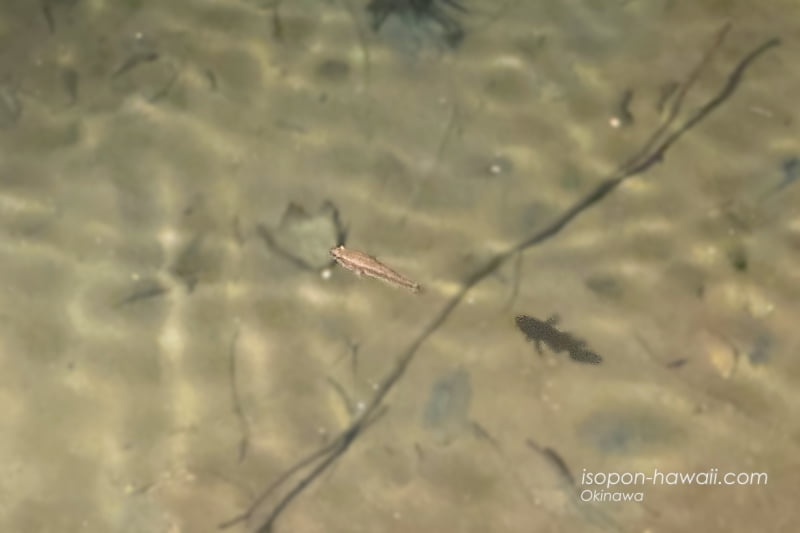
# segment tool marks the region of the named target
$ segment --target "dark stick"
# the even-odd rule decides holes
[[[239,423],[241,432],[241,437],[239,445],[238,461],[241,463],[246,456],[249,444],[250,429],[249,424],[241,406],[241,401],[237,383],[237,364],[236,366],[237,343],[239,335],[238,328],[232,339],[229,352],[229,371],[231,398],[234,413]]]

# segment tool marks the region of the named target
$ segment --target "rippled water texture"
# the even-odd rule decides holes
[[[795,496],[800,473],[800,335],[800,215],[797,36],[800,22],[795,1],[420,1],[376,24],[365,0],[192,1],[3,0],[0,13],[0,526],[3,532],[202,533],[253,509],[225,531],[257,532],[286,494],[289,503],[274,516],[274,532],[789,532],[800,520]],[[784,40],[750,64],[732,95],[670,146],[662,161],[623,181],[542,243],[506,254],[586,198],[676,110],[678,124],[717,94],[744,55],[775,36]],[[329,249],[342,243],[371,255],[426,288],[414,295],[332,265]],[[589,484],[586,473],[766,473],[760,483]],[[544,336],[541,355],[514,323],[521,314],[536,319]],[[293,488],[326,458],[332,462],[292,497]],[[569,352],[601,354],[601,364],[583,364]],[[643,501],[608,501],[619,495],[640,493]],[[284,472],[321,448],[321,452],[282,479]],[[731,29],[716,48],[713,41],[727,22]],[[285,482],[258,500],[276,479]]]

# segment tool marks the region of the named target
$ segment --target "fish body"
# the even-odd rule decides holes
[[[422,288],[420,284],[404,276],[366,253],[339,245],[331,249],[330,253],[337,263],[343,267],[354,272],[359,276],[364,275],[385,281],[390,284],[407,289],[415,293],[419,293]]]

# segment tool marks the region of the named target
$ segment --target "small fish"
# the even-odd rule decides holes
[[[331,249],[330,253],[339,265],[354,272],[359,276],[364,275],[382,280],[396,286],[408,289],[415,293],[419,293],[422,289],[421,285],[400,274],[371,256],[363,252],[345,248],[342,244]]]

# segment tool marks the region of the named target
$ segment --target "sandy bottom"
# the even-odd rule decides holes
[[[297,532],[781,532],[800,522],[796,493],[800,477],[800,212],[797,43],[789,40],[800,28],[795,2],[557,1],[466,2],[465,41],[454,51],[441,42],[438,25],[390,17],[375,35],[361,0],[125,2],[5,0],[0,11],[0,496],[0,530],[7,532],[209,532],[241,513],[291,466],[334,440],[365,410],[406,351],[420,341],[409,364],[375,411],[379,415],[277,518],[274,531]],[[775,35],[786,41],[754,62],[733,96],[671,147],[663,162],[623,184],[542,244],[509,257],[462,295],[463,284],[495,257],[547,225],[589,193],[656,130],[664,117],[663,94],[687,78],[726,21],[734,26],[682,102],[682,118],[714,96],[743,55]],[[369,252],[426,287],[420,296],[318,262],[337,235],[327,205],[336,209],[349,246]],[[518,315],[561,318],[555,328],[579,338],[604,359],[600,365],[580,364],[544,345],[541,356],[514,325]],[[229,532],[255,532],[278,502],[318,463],[308,463]],[[670,473],[707,475],[681,482]],[[627,473],[616,486],[602,480]]]

